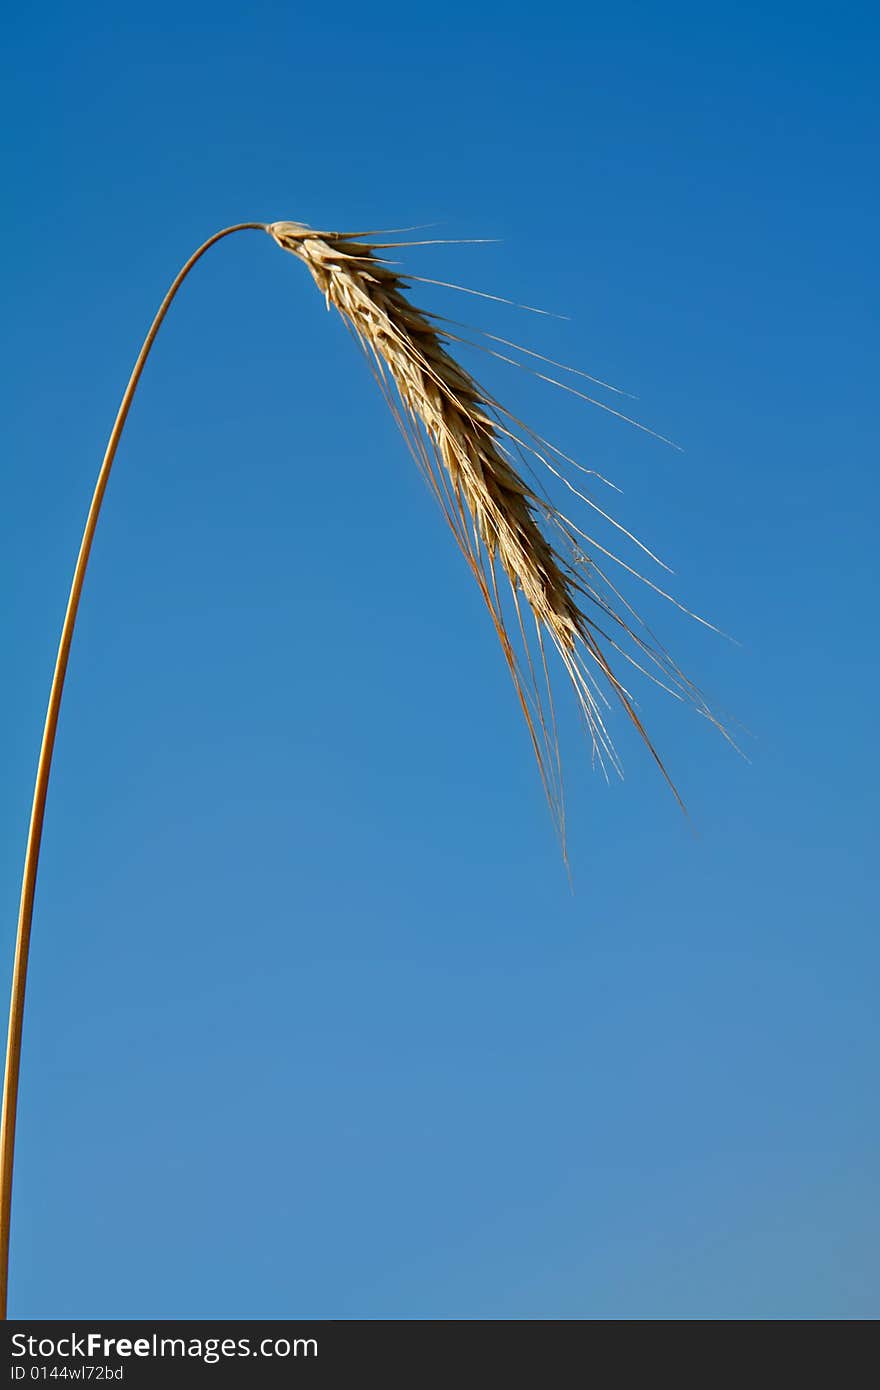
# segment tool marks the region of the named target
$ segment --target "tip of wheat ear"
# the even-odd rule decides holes
[[[599,763],[621,770],[604,718],[610,696],[624,707],[680,802],[678,795],[606,653],[609,647],[658,681],[679,698],[687,698],[709,715],[701,695],[660,648],[584,548],[585,535],[525,482],[511,460],[525,448],[546,464],[543,453],[519,436],[530,433],[484,391],[449,351],[449,337],[407,297],[408,278],[382,259],[379,249],[359,236],[315,230],[300,222],[278,221],[265,228],[278,245],[304,263],[329,306],[336,308],[364,351],[407,442],[437,498],[486,601],[519,697],[549,800],[562,826],[562,789],[546,644],[554,648],[569,676]],[[512,589],[512,602],[503,605],[498,584],[499,567]],[[550,534],[560,535],[566,554],[551,541]]]

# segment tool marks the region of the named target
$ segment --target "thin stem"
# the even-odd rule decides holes
[[[119,441],[144,367],[161,324],[182,283],[198,261],[217,242],[235,232],[249,230],[267,231],[266,225],[258,222],[240,223],[218,231],[193,253],[172,283],[154,319],[136,361],[110,435],[92,499],[80,547],[59,643],[37,771],[24,866],[12,984],[0,1137],[0,1318],[6,1319],[13,1164],[25,994],[34,897],[48,785],[64,681],[83,584],[100,511]]]

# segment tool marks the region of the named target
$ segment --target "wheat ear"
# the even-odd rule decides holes
[[[316,230],[296,222],[275,222],[267,228],[275,241],[305,264],[326,301],[340,312],[366,353],[407,442],[430,483],[490,610],[526,719],[547,794],[563,832],[561,783],[544,639],[548,638],[568,673],[599,760],[620,767],[604,718],[602,685],[619,702],[645,742],[680,804],[680,797],[604,647],[610,645],[637,666],[641,663],[617,641],[623,635],[654,668],[649,674],[712,717],[700,693],[682,673],[583,548],[584,536],[546,497],[527,484],[512,462],[512,452],[526,449],[556,472],[536,439],[484,391],[448,350],[450,337],[407,298],[408,278],[377,254],[380,248],[357,236]],[[513,623],[502,601],[497,580],[497,566],[509,581],[517,620]],[[534,618],[535,636],[526,633],[519,605],[521,595]],[[561,536],[567,556],[549,540],[550,530]],[[538,641],[537,659],[530,654],[531,641]]]

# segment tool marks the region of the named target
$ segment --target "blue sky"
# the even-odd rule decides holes
[[[689,804],[689,828],[635,738],[616,720],[627,780],[608,786],[593,772],[572,709],[562,706],[573,889],[568,884],[509,680],[478,595],[356,351],[299,266],[256,236],[224,242],[188,282],[151,359],[107,496],[71,662],[46,825],[28,998],[14,1213],[12,1315],[36,1317],[846,1318],[880,1313],[878,1217],[875,646],[876,384],[876,18],[857,6],[468,6],[364,8],[221,4],[44,7],[12,17],[5,65],[4,390],[2,920],[8,973],[34,766],[57,635],[87,501],[116,405],[147,324],[176,268],[205,236],[231,220],[288,218],[351,229],[437,222],[439,237],[501,237],[500,245],[413,250],[412,270],[561,311],[566,322],[422,287],[425,306],[524,342],[637,392],[640,417],[684,445],[680,454],[501,363],[480,371],[519,415],[623,487],[616,513],[671,560],[679,592],[742,641],[734,647],[653,601],[642,605],[687,670],[748,728],[746,765],[700,720],[647,688],[642,712]]]

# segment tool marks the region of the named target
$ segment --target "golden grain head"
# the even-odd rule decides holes
[[[546,647],[548,639],[568,673],[601,766],[621,767],[604,719],[610,696],[623,706],[677,796],[681,800],[634,707],[633,699],[611,666],[609,651],[638,668],[680,699],[687,699],[716,723],[699,691],[682,673],[600,567],[608,559],[638,573],[565,516],[546,496],[527,485],[513,458],[537,460],[606,520],[618,525],[565,475],[565,466],[575,463],[529,430],[482,389],[448,350],[455,336],[413,305],[405,292],[416,276],[404,275],[380,254],[387,247],[356,235],[314,230],[296,222],[275,222],[266,228],[277,244],[303,261],[329,306],[336,307],[362,347],[409,446],[437,498],[488,606],[523,708],[544,784],[562,832],[562,788]],[[499,566],[509,582],[513,604],[502,604],[497,574]]]

